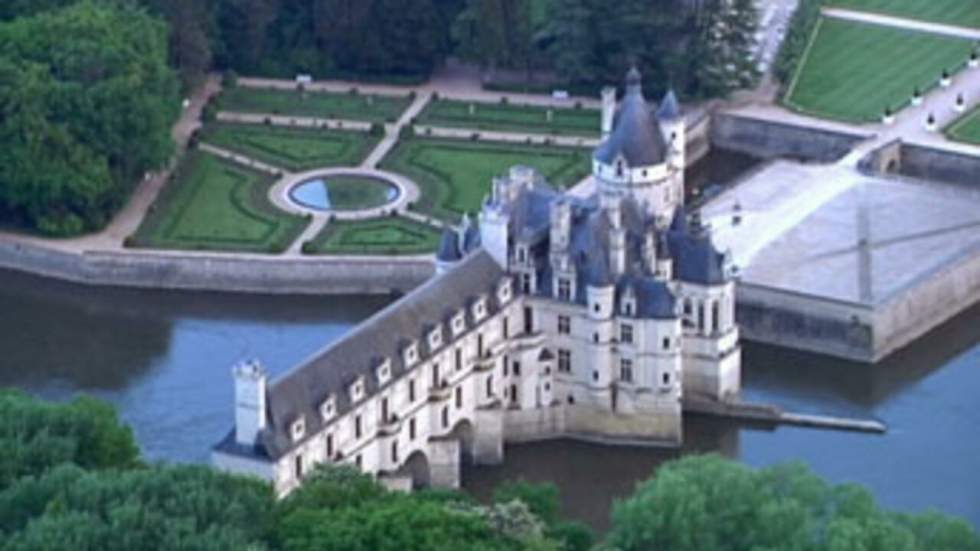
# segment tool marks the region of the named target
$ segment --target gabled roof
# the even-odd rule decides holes
[[[627,77],[626,91],[614,120],[612,134],[596,150],[593,157],[599,162],[610,165],[615,163],[621,156],[630,167],[652,166],[662,164],[666,159],[668,148],[656,121],[652,116],[642,92],[641,78],[639,72],[634,68]]]
[[[275,459],[286,453],[294,446],[289,437],[289,425],[301,415],[305,421],[307,436],[317,433],[324,424],[318,408],[329,395],[336,396],[336,420],[352,408],[348,386],[360,376],[366,381],[366,397],[397,381],[406,372],[402,352],[409,339],[418,338],[420,362],[433,351],[428,349],[427,326],[430,331],[435,324],[447,323],[460,309],[465,308],[468,328],[473,324],[471,306],[480,295],[487,295],[487,314],[492,316],[499,308],[495,291],[497,284],[506,274],[487,252],[480,250],[462,260],[460,264],[443,275],[433,279],[359,325],[343,338],[324,349],[271,383],[267,392],[268,427],[259,435],[259,452]],[[383,356],[391,361],[392,377],[381,385],[375,376],[375,369]]]

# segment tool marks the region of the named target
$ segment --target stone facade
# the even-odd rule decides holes
[[[351,463],[395,488],[430,485],[453,487],[459,485],[461,461],[489,464],[502,462],[504,442],[568,436],[602,442],[676,446],[682,442],[681,401],[684,392],[719,401],[737,396],[740,384],[739,332],[734,320],[735,294],[725,257],[712,245],[709,230],[683,210],[684,124],[671,94],[655,115],[648,110],[636,72],[630,74],[622,104],[616,107],[612,94],[605,94],[604,140],[593,157],[598,194],[584,201],[558,192],[529,168],[517,167],[495,181],[476,222],[467,219],[443,235],[437,256],[437,276],[353,330],[350,334],[272,382],[255,362],[235,368],[236,426],[214,450],[213,462],[220,467],[270,479],[281,496],[296,488],[312,467],[320,463]]]

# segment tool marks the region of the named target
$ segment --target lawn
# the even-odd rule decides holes
[[[439,230],[403,217],[385,217],[361,221],[331,221],[323,231],[304,247],[304,252],[311,254],[378,255],[427,254],[435,251],[440,235]]]
[[[212,123],[205,126],[199,138],[204,142],[227,149],[265,163],[290,171],[297,172],[316,168],[359,165],[377,144],[381,138],[365,132],[328,129],[294,128],[272,126],[228,123]]]
[[[980,145],[980,107],[978,107],[955,122],[946,129],[946,135],[951,139],[963,142]]]
[[[308,223],[305,219],[278,211],[267,199],[268,190],[274,182],[270,177],[230,163],[203,152],[190,150],[172,179],[154,204],[135,235],[128,240],[128,246],[173,249],[218,250],[256,252],[280,252],[286,249],[299,235]]]
[[[417,122],[424,125],[541,134],[559,134],[589,137],[598,137],[600,130],[600,112],[594,109],[576,108],[549,108],[538,106],[470,102],[453,100],[432,101],[418,118]],[[551,121],[547,118],[551,112]]]
[[[493,177],[504,175],[514,165],[534,166],[553,186],[564,187],[575,185],[590,172],[590,158],[588,150],[549,146],[415,138],[401,141],[380,165],[383,169],[402,174],[414,180],[421,187],[421,198],[414,208],[447,220],[456,220],[464,212],[476,212],[489,191]]]
[[[970,41],[873,25],[823,18],[815,28],[816,35],[789,89],[785,102],[790,107],[816,116],[853,122],[869,122],[879,120],[886,106],[894,109],[902,107],[917,87],[924,91],[937,81],[944,68],[953,70],[961,66],[968,57],[972,46]]]
[[[980,0],[830,0],[829,4],[838,7],[883,14],[906,18],[966,27],[980,28]]]
[[[238,86],[222,92],[217,105],[220,110],[247,113],[357,120],[371,122],[395,122],[411,103],[412,99],[409,95],[401,96],[392,96],[314,91],[302,92],[295,90],[267,89]]]

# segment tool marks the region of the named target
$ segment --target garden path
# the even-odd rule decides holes
[[[833,18],[904,29],[915,31],[946,35],[953,37],[980,40],[980,29],[929,22],[888,15],[841,8],[823,7],[821,11],[823,15]]]

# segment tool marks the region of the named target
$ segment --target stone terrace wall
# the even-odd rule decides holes
[[[916,145],[903,143],[901,147],[899,173],[903,175],[921,179],[968,185],[980,187],[980,156],[974,156]]]
[[[859,142],[863,140],[863,136],[846,134],[823,129],[818,129],[767,120],[751,118],[730,113],[717,113],[713,115],[711,129],[711,141],[714,146],[768,159],[779,157],[784,157],[821,162],[833,162],[843,157]]]
[[[425,258],[335,258],[286,259],[282,258],[190,253],[142,253],[134,251],[125,253],[91,252],[75,254],[25,243],[5,241],[0,243],[0,267],[85,284],[128,287],[222,291],[268,294],[383,294],[409,291],[435,274],[433,263]]]

